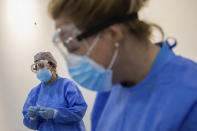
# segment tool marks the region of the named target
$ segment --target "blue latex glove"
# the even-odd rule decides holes
[[[30,118],[35,118],[37,114],[37,113],[39,110],[40,109],[39,106],[30,106],[28,109],[28,113],[27,113]]]
[[[44,119],[54,119],[57,111],[55,109],[51,108],[41,108],[39,112],[40,116]]]

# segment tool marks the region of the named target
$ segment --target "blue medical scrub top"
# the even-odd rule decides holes
[[[23,108],[23,113],[24,119],[23,121],[24,125],[31,129],[37,130],[40,131],[85,131],[85,127],[82,119],[85,114],[87,107],[87,105],[80,91],[76,85],[71,81],[65,78],[62,78],[58,76],[55,81],[51,84],[49,85],[45,85],[44,83],[40,83],[37,87],[33,88],[29,94]],[[28,109],[31,106],[36,106],[52,108],[57,110],[56,117],[53,119],[48,119],[50,120],[43,119],[38,113],[35,120],[31,120],[29,116],[27,115]]]
[[[166,40],[165,42],[158,44],[162,47],[153,64],[150,72],[146,78],[140,83],[130,88],[125,88],[120,84],[114,85],[111,91],[109,92],[98,93],[95,102],[91,118],[92,126],[92,131],[197,131],[197,64],[190,60],[184,58],[180,56],[176,56],[170,48],[170,46]]]

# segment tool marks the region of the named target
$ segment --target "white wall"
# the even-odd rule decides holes
[[[197,46],[196,39],[195,39],[197,35],[197,16],[196,14],[197,10],[196,5],[197,7],[197,1],[195,0],[150,0],[150,2],[147,6],[143,12],[142,16],[149,20],[154,22],[160,25],[164,29],[166,36],[167,37],[171,36],[175,37],[178,41],[178,45],[176,49],[175,50],[176,53],[182,55],[186,57],[194,60],[197,61],[197,51],[196,53]]]
[[[47,15],[47,0],[3,0],[0,5],[1,13],[0,17],[1,21],[0,26],[0,90],[0,128],[1,131],[27,131],[28,129],[23,126],[22,119],[23,119],[21,111],[22,111],[23,105],[28,94],[32,87],[36,86],[39,82],[31,71],[30,67],[33,62],[33,57],[37,52],[42,51],[50,51],[54,55],[58,62],[58,72],[61,76],[65,77],[69,77],[67,72],[65,63],[63,58],[58,51],[52,44],[52,37],[54,30],[53,23]],[[90,127],[89,117],[90,115],[90,111],[92,107],[95,94],[89,91],[80,88],[89,106],[87,113],[84,119],[86,126]],[[36,21],[37,25],[34,24]]]
[[[58,71],[61,76],[68,77],[68,75],[64,60],[51,41],[54,30],[52,22],[47,15],[47,0],[1,0],[0,3],[0,131],[27,131],[28,129],[22,125],[22,115],[21,113],[23,105],[29,91],[39,82],[30,70],[30,66],[33,62],[33,56],[40,51],[51,51],[57,60],[58,62]],[[140,16],[153,22],[157,23],[163,27],[167,36],[175,36],[179,42],[175,52],[194,60],[197,61],[197,54],[196,52],[197,46],[195,38],[197,33],[196,26],[197,28],[197,7],[196,9],[197,1],[193,0],[188,1],[184,0],[150,0],[150,2]],[[90,112],[93,105],[95,94],[84,89],[80,88],[89,106],[88,110],[84,119],[88,131],[90,130]],[[37,25],[34,24],[36,21]]]

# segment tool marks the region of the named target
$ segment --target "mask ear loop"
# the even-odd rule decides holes
[[[91,52],[98,42],[100,38],[100,34],[98,34],[90,47],[87,52],[85,56],[89,56]]]
[[[107,69],[110,70],[108,69],[112,69],[113,66],[119,53],[119,43],[115,43],[115,45],[114,45],[116,49],[114,53],[111,61]]]
[[[112,68],[119,53],[119,43],[115,43],[115,45],[114,45],[116,49],[114,53],[111,61],[107,69],[111,69]],[[97,36],[94,41],[90,48],[89,47],[88,51],[85,56],[87,56],[88,57],[93,49],[96,45],[98,42],[100,38],[100,34],[98,35]]]

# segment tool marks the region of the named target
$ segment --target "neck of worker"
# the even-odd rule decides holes
[[[119,83],[122,82],[129,82],[134,84],[135,85],[141,82],[149,73],[151,69],[153,63],[156,58],[157,55],[160,50],[160,48],[153,44],[148,40],[140,40],[133,36],[129,36],[122,40],[120,48],[118,57],[115,64],[114,63],[113,72],[114,70],[113,79],[113,84]]]

